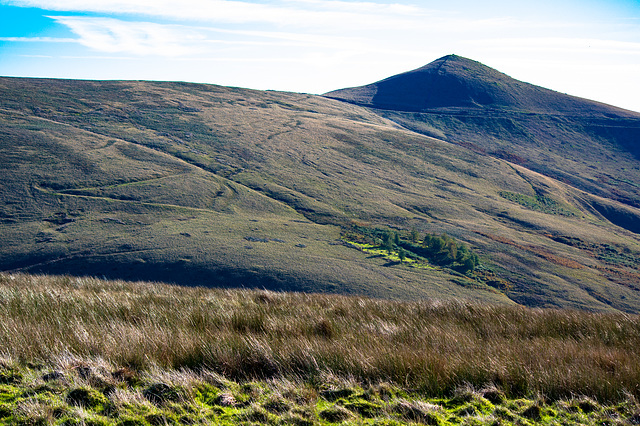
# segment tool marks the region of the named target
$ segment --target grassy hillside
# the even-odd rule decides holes
[[[123,82],[95,82],[0,78],[0,169],[4,179],[0,192],[0,269],[6,270],[159,280],[176,283],[356,294],[396,299],[459,298],[497,303],[584,308],[594,310],[636,312],[640,304],[639,279],[640,240],[636,234],[605,219],[615,217],[618,223],[635,221],[636,210],[621,203],[580,190],[516,164],[411,131],[367,109],[317,96],[179,83]],[[412,231],[422,240],[425,234],[449,235],[479,258],[480,266],[467,274],[427,261],[414,262],[420,247],[401,263],[396,249],[386,252],[357,245],[362,233],[397,232],[399,243],[409,251]]]
[[[82,278],[0,274],[0,424],[92,424],[96,425],[227,424],[422,424],[621,424],[636,422],[640,411],[640,361],[637,354],[640,332],[638,316],[435,301],[423,302],[394,302],[355,297],[239,290],[218,290]]]
[[[486,154],[521,165],[586,191],[640,208],[640,113],[634,112],[556,92],[516,80],[478,62],[451,54],[418,69],[397,75],[373,84],[330,92],[326,96],[373,108],[378,112],[410,129],[456,143],[481,154]],[[596,209],[611,221],[639,233],[637,210],[633,221],[622,220],[602,209]]]

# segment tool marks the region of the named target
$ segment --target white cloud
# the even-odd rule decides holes
[[[211,52],[212,46],[221,45],[241,47],[252,46],[278,47],[283,49],[290,48],[352,50],[367,51],[367,42],[363,38],[275,31],[233,30],[209,27],[192,27],[144,22],[125,21],[111,18],[103,18],[68,16],[49,16],[55,21],[66,26],[79,37],[78,39],[20,38],[7,38],[7,41],[58,41],[62,40],[77,42],[97,51],[112,53],[126,53],[144,56],[165,56],[169,57],[203,55]]]
[[[265,23],[280,26],[314,28],[330,27],[371,28],[385,27],[404,28],[415,23],[415,17],[424,13],[420,8],[398,4],[386,5],[364,2],[326,1],[275,1],[271,3],[258,3],[250,1],[224,0],[183,0],[179,4],[172,0],[93,0],[88,2],[84,0],[5,0],[6,3],[18,6],[34,7],[55,11],[67,11],[112,14],[128,14],[158,17],[173,20],[183,20],[204,22],[237,24],[242,23]]]
[[[196,31],[180,26],[173,26],[144,22],[129,22],[108,18],[100,18],[61,16],[52,16],[51,18],[68,27],[71,31],[79,36],[78,42],[92,49],[103,52],[116,53],[127,53],[139,55],[177,56],[198,53],[197,43],[205,38]]]
[[[321,0],[288,0],[286,3],[300,5],[304,4],[315,7],[319,9],[360,13],[388,13],[400,15],[407,15],[414,16],[417,14],[424,15],[427,11],[414,5],[408,5],[397,3],[379,3],[355,1]]]

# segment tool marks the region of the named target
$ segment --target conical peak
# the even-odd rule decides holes
[[[456,55],[447,55],[417,69],[393,76],[369,85],[350,89],[345,89],[329,93],[328,96],[360,104],[379,108],[409,111],[419,111],[427,109],[457,107],[471,107],[508,104],[514,103],[514,99],[500,87],[513,87],[515,80],[497,71],[478,62]]]
[[[480,64],[480,63],[464,57],[453,54],[451,54],[442,57],[423,66],[417,69],[416,71],[422,69],[428,69],[442,66],[448,63],[453,64]]]
[[[440,58],[422,67],[390,77],[372,84],[330,92],[326,96],[362,105],[383,109],[406,111],[424,111],[445,108],[459,108],[470,109],[484,108],[542,113],[569,113],[590,110],[601,112],[603,106],[594,102],[569,96],[516,80],[503,73],[474,60],[452,54]]]
[[[407,73],[435,73],[440,75],[444,75],[448,74],[457,75],[462,79],[476,80],[480,80],[484,79],[493,81],[498,80],[510,80],[515,81],[508,76],[494,69],[479,62],[457,55],[447,55],[421,67]]]

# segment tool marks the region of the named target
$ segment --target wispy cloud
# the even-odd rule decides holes
[[[178,6],[174,0],[93,0],[89,2],[77,0],[5,0],[6,3],[18,6],[35,7],[53,11],[62,11],[87,12],[109,14],[130,14],[142,16],[150,16],[173,20],[184,20],[215,23],[265,23],[290,27],[343,27],[347,24],[353,28],[375,28],[380,26],[402,28],[415,23],[416,16],[425,15],[426,11],[418,7],[399,4],[378,4],[370,2],[327,1],[321,0],[291,1],[274,1],[270,3],[228,0],[182,0]]]
[[[275,31],[234,30],[213,27],[173,25],[134,21],[127,21],[111,18],[102,18],[71,16],[49,16],[55,21],[66,26],[79,37],[77,39],[27,38],[14,37],[5,39],[9,41],[74,41],[99,52],[126,53],[144,56],[163,56],[172,57],[208,54],[213,45],[242,46],[258,46],[341,49],[366,51],[366,40],[359,37],[354,37]]]
[[[558,24],[549,19],[543,24],[525,21],[508,16],[500,16],[484,19],[430,9],[400,2],[390,3],[335,0],[273,0],[269,2],[245,0],[184,0],[178,5],[172,0],[24,0],[0,0],[14,5],[36,7],[56,11],[105,14],[110,18],[80,17],[54,17],[57,21],[67,26],[78,36],[83,45],[104,52],[124,52],[173,56],[202,52],[206,41],[212,44],[272,45],[275,39],[282,46],[304,45],[316,48],[329,48],[365,52],[385,52],[389,49],[411,51],[422,50],[426,43],[449,44],[449,40],[467,37],[472,40],[480,33],[490,37],[504,38],[504,32],[540,30]],[[262,31],[226,33],[237,37],[210,37],[211,31],[244,29],[249,25]],[[144,22],[161,18],[166,24]],[[167,20],[182,25],[166,25]],[[564,29],[571,24],[564,22],[560,24]],[[135,16],[139,22],[133,23],[131,15]],[[127,20],[114,19],[126,15]]]
[[[175,26],[144,22],[128,22],[115,19],[66,16],[52,16],[51,18],[68,27],[74,33],[79,36],[78,42],[92,49],[103,52],[120,53],[128,53],[138,55],[177,56],[198,53],[197,44],[205,38],[198,32],[182,26]]]
[[[324,9],[339,10],[352,12],[373,11],[385,13],[389,13],[412,15],[416,13],[421,13],[425,10],[419,6],[396,3],[378,3],[362,1],[319,0],[285,0],[283,4],[300,5],[308,5]]]

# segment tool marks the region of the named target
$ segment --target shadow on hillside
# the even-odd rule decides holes
[[[91,258],[78,258],[32,267],[22,268],[21,272],[36,274],[69,275],[74,276],[89,276],[113,280],[161,282],[171,284],[194,287],[200,286],[215,288],[240,288],[263,289],[277,291],[292,291],[321,292],[326,290],[320,282],[311,281],[290,274],[280,273],[273,271],[254,271],[229,268],[208,268],[204,265],[187,264],[183,262],[133,263],[125,263],[120,259],[103,261]]]

